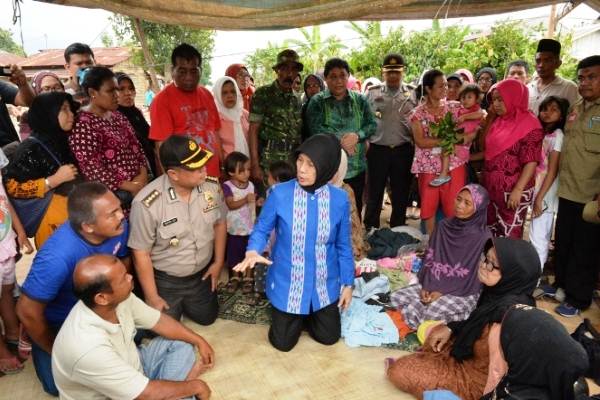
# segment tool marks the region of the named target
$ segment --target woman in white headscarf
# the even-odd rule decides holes
[[[243,99],[241,95],[236,82],[233,78],[225,76],[218,79],[213,87],[213,93],[216,105],[220,115],[221,127],[217,132],[222,142],[223,153],[223,160],[231,152],[236,151],[249,156],[248,138],[249,124],[248,118],[249,114],[243,107]]]
[[[362,86],[362,93],[365,94],[370,86],[372,86],[381,85],[382,83],[379,79],[374,77],[370,77],[365,80]]]

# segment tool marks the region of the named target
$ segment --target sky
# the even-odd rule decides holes
[[[26,53],[30,55],[47,48],[64,48],[71,43],[77,41],[87,43],[94,47],[102,47],[101,37],[103,33],[113,35],[112,27],[109,18],[112,14],[103,10],[64,6],[38,2],[31,0],[23,0],[21,7],[21,24],[13,25],[11,4],[10,0],[0,0],[0,27],[11,30],[16,43],[20,43],[21,27]],[[233,63],[242,62],[245,56],[266,45],[269,40],[278,43],[290,38],[302,39],[297,29],[279,31],[217,31],[213,56],[211,62],[213,82],[224,73],[227,66]],[[476,29],[484,29],[496,21],[510,19],[548,18],[550,7],[542,7],[525,11],[481,17],[441,20],[442,26],[463,25],[467,24]],[[343,21],[322,25],[321,30],[322,37],[336,34],[348,48],[358,47],[360,43],[355,32],[350,29],[348,23]],[[600,14],[585,5],[580,5],[560,23],[565,27],[572,28],[591,23],[598,18]],[[431,20],[386,21],[382,24],[384,32],[390,28],[402,25],[408,31],[425,29],[431,26]]]

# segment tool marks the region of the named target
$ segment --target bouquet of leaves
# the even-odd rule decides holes
[[[432,137],[440,139],[440,147],[442,148],[443,154],[448,155],[454,154],[454,145],[463,143],[463,137],[464,129],[458,127],[454,120],[451,112],[449,112],[437,123],[432,123],[429,128]]]

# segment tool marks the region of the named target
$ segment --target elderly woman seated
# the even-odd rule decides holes
[[[519,239],[499,238],[486,242],[484,254],[479,266],[477,274],[484,287],[476,307],[467,320],[440,324],[432,329],[425,341],[424,350],[395,360],[387,359],[387,376],[396,387],[421,399],[425,390],[444,389],[450,390],[464,400],[479,400],[487,390],[491,391],[499,381],[498,374],[490,360],[496,360],[494,349],[497,349],[500,336],[500,325],[507,311],[516,304],[536,306],[532,294],[540,275],[540,262],[536,252],[531,244]]]
[[[392,304],[400,310],[409,326],[415,330],[423,321],[432,320],[447,322],[465,320],[475,307],[482,286],[478,278],[478,267],[483,249],[491,234],[486,226],[486,216],[489,196],[484,188],[475,184],[470,184],[461,189],[455,200],[455,216],[444,220],[435,228],[430,241],[423,267],[419,273],[419,283],[394,292],[391,297]]]

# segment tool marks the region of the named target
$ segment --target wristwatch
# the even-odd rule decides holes
[[[44,180],[45,184],[49,189],[53,189],[53,187],[52,187],[48,178],[44,178],[46,179]]]

